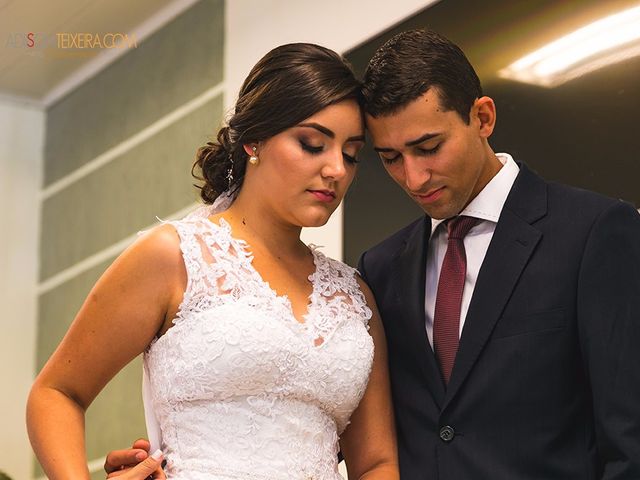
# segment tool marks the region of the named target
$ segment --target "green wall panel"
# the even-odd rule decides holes
[[[42,206],[41,253],[41,279],[45,279],[64,269],[154,223],[157,215],[162,218],[183,208],[198,199],[190,172],[196,150],[212,136],[221,116],[222,102],[220,95],[138,146],[46,200]]]
[[[45,186],[56,181],[139,131],[163,116],[222,81],[224,36],[224,0],[205,0],[198,3],[109,66],[56,103],[47,111],[45,154]]]

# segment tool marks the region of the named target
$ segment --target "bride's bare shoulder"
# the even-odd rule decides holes
[[[164,223],[141,233],[134,243],[130,247],[126,249],[122,256],[124,260],[131,261],[156,273],[160,273],[163,271],[170,274],[170,271],[182,270],[184,267],[180,245],[180,237],[175,227],[169,223]]]

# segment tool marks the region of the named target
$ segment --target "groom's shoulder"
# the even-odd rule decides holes
[[[620,201],[599,193],[578,187],[543,178],[525,165],[521,164],[521,172],[513,188],[515,195],[514,199],[521,203],[531,200],[531,195],[535,198],[543,198],[536,194],[544,190],[544,200],[550,214],[569,215],[573,218],[580,217],[589,217],[596,215]],[[508,202],[505,208],[511,208]]]
[[[397,231],[364,252],[361,257],[361,263],[366,261],[367,265],[378,265],[385,264],[393,259],[397,254],[403,250],[408,239],[417,228],[419,228],[420,224],[425,221],[425,217],[421,217]]]
[[[552,206],[561,205],[565,205],[571,207],[579,206],[581,211],[588,210],[599,210],[607,208],[620,200],[609,197],[600,193],[570,185],[565,184],[552,181],[547,182],[549,196],[549,200]]]

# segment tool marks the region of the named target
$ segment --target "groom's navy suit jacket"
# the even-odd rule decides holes
[[[541,480],[640,479],[640,216],[631,205],[586,191],[546,182],[523,165],[506,201],[478,277],[467,314],[450,382],[446,389],[425,331],[425,265],[431,218],[421,218],[363,254],[358,267],[375,294],[387,336],[392,391],[398,436],[402,480]]]

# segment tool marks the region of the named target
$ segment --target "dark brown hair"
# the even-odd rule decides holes
[[[390,115],[396,113],[408,104],[421,96],[431,87],[437,89],[442,108],[456,111],[468,125],[470,110],[475,100],[483,95],[479,78],[472,66],[460,48],[444,37],[432,31],[423,29],[403,32],[393,37],[378,49],[369,63],[364,76],[363,85],[364,107],[366,112],[374,117]]]
[[[226,126],[220,129],[215,142],[209,142],[198,150],[192,173],[197,178],[205,182],[199,186],[204,203],[211,203],[222,193],[228,190],[234,191],[241,187],[246,167],[247,155],[243,148],[244,144],[261,142],[295,125],[330,105],[348,99],[354,99],[361,105],[360,83],[356,78],[349,64],[339,55],[333,51],[317,45],[305,43],[294,43],[277,47],[269,52],[255,65],[242,85],[234,111]],[[234,181],[229,185],[228,174],[231,167]]]

